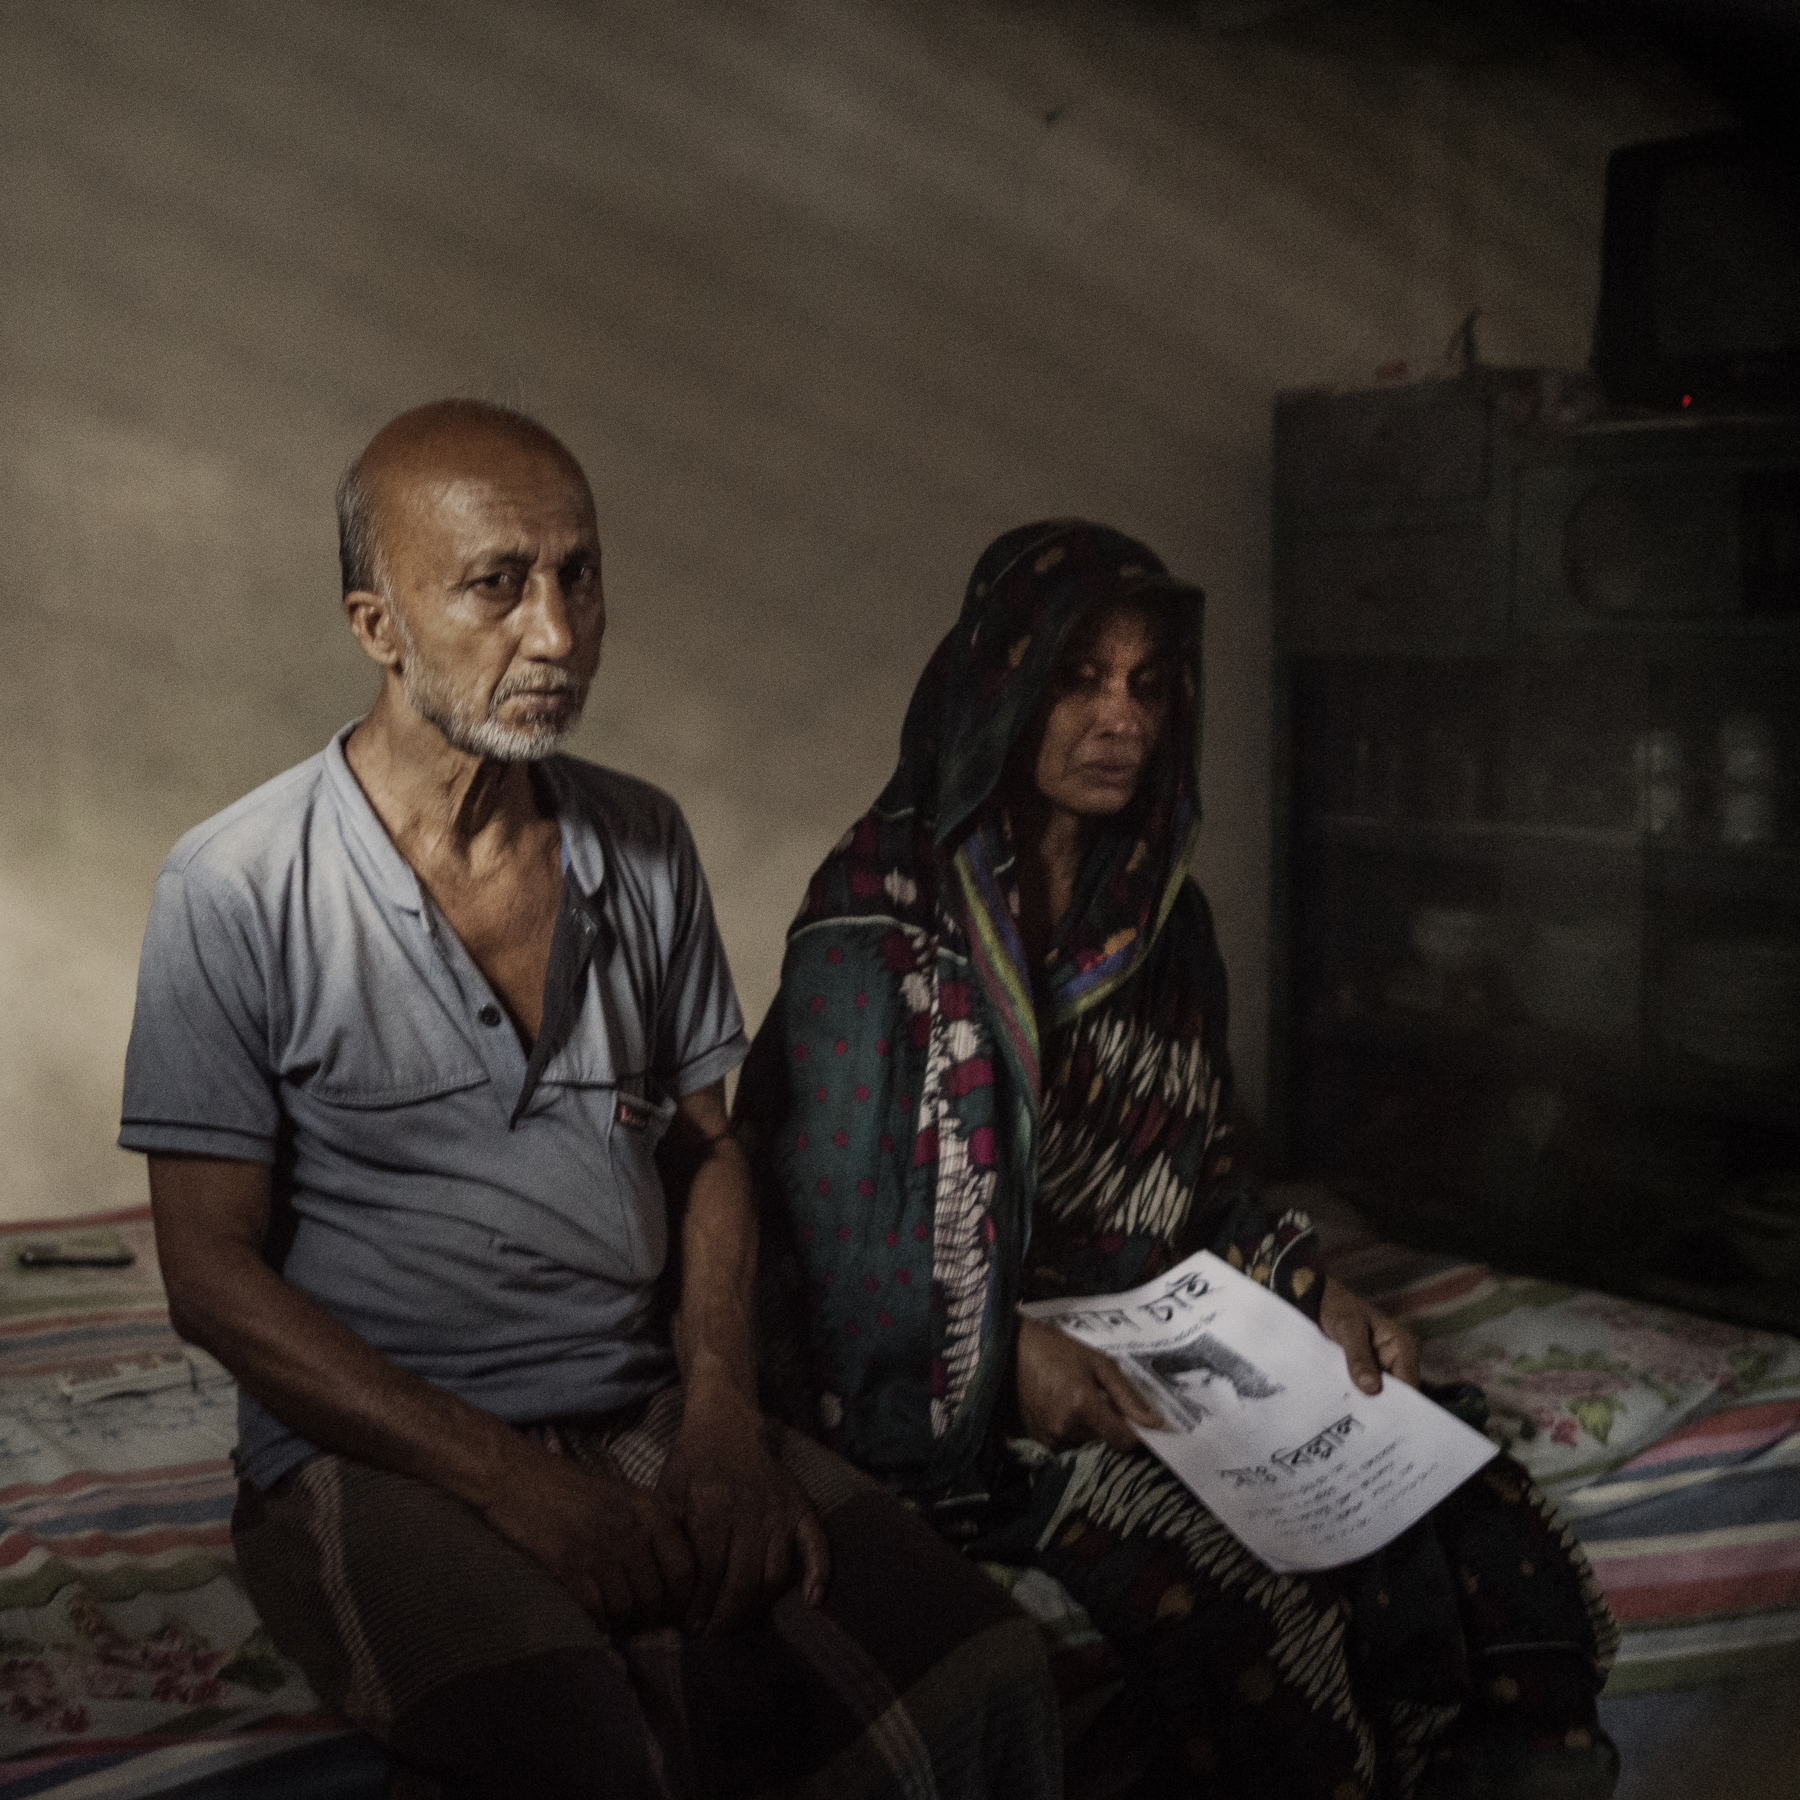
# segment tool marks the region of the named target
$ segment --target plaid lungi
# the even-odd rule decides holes
[[[780,1793],[834,1800],[1038,1799],[1061,1791],[1056,1703],[1039,1634],[1003,1595],[884,1490],[814,1443],[788,1431],[781,1458],[816,1508],[830,1540],[833,1570],[823,1606],[811,1609],[790,1589],[761,1620],[725,1637],[691,1639],[670,1628],[610,1639],[554,1578],[443,1489],[326,1452],[313,1457],[266,1492],[242,1486],[232,1532],[247,1588],[275,1642],[299,1663],[323,1698],[453,1795],[723,1796]],[[682,1416],[679,1390],[668,1390],[633,1417],[531,1428],[548,1447],[646,1487],[655,1481]]]

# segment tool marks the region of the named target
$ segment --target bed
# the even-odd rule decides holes
[[[302,1677],[272,1649],[238,1583],[228,1533],[235,1488],[228,1457],[235,1438],[235,1387],[222,1367],[174,1338],[158,1273],[146,1209],[73,1221],[0,1227],[0,1795],[119,1800],[149,1794],[374,1796],[385,1792],[385,1758],[366,1740],[324,1715]],[[53,1240],[99,1258],[132,1258],[118,1267],[30,1267],[29,1247]]]
[[[216,1362],[179,1344],[170,1329],[145,1210],[0,1229],[0,1800],[313,1795],[365,1800],[385,1792],[385,1762],[376,1746],[323,1715],[300,1674],[268,1643],[238,1585],[229,1542],[235,1389]],[[1800,1664],[1800,1339],[1742,1329],[1383,1243],[1326,1196],[1312,1195],[1333,1270],[1407,1321],[1424,1341],[1428,1375],[1482,1383],[1498,1430],[1550,1491],[1584,1541],[1625,1633],[1602,1710],[1627,1753],[1626,1792],[1688,1794],[1633,1766],[1633,1747],[1655,1739],[1634,1721],[1665,1718],[1671,1693],[1702,1723],[1735,1693],[1791,1695]],[[1045,1621],[1071,1701],[1100,1694],[1105,1660],[1084,1622],[1042,1583],[1014,1590]],[[111,1267],[32,1267],[29,1246],[74,1233]]]

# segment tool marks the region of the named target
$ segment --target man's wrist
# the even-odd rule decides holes
[[[439,1483],[487,1518],[519,1490],[517,1485],[537,1458],[549,1454],[500,1417],[472,1407],[462,1448],[466,1463],[449,1479]]]
[[[714,1407],[741,1408],[760,1414],[756,1386],[754,1365],[707,1350],[699,1350],[691,1357],[684,1376],[684,1400],[687,1411]]]

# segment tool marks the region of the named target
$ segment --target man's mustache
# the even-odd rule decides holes
[[[490,705],[495,708],[514,698],[528,695],[571,694],[579,698],[585,694],[587,684],[565,670],[549,669],[503,680],[496,689]]]

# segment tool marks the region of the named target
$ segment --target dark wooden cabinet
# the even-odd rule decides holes
[[[1453,381],[1349,395],[1297,394],[1278,405],[1275,424],[1276,814],[1271,1129],[1283,1165],[1349,1192],[1390,1232],[1746,1322],[1800,1326],[1800,419],[1607,418],[1579,376],[1481,371]]]

